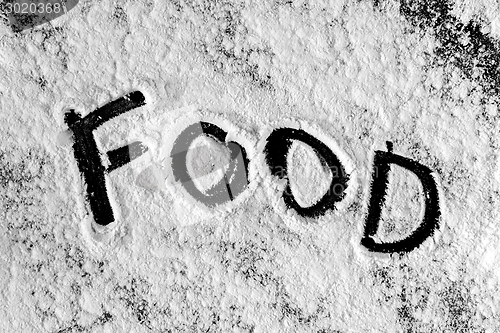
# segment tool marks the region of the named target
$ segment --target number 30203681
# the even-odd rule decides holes
[[[66,13],[66,8],[63,4],[56,1],[55,2],[43,1],[27,1],[5,2],[2,1],[0,4],[0,13],[8,15],[13,14],[29,14],[33,15],[54,14]]]

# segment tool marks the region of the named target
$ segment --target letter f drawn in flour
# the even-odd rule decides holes
[[[106,175],[116,169],[126,164],[145,153],[149,149],[140,142],[136,141],[111,151],[106,152],[107,158],[109,162],[107,166],[103,165],[102,155],[98,149],[93,133],[96,129],[108,121],[131,110],[137,108],[146,104],[144,95],[138,91],[134,91],[95,110],[83,118],[73,110],[68,111],[64,117],[65,122],[73,133],[73,144],[74,156],[83,179],[86,186],[86,197],[89,203],[96,223],[100,225],[105,226],[115,221],[115,217],[110,203],[106,187]]]

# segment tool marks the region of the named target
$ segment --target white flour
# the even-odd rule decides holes
[[[405,11],[394,1],[350,3],[346,1],[294,2],[129,1],[99,2],[85,0],[56,20],[16,34],[0,23],[0,118],[1,130],[0,167],[0,275],[1,281],[0,331],[13,332],[500,332],[500,258],[498,136],[498,103],[494,72],[485,71],[482,61],[492,62],[494,42],[479,51],[451,46],[479,43],[474,37],[460,45],[457,40],[463,37],[455,22],[472,20],[481,11],[485,36],[498,44],[499,32],[494,16],[499,7],[484,1],[476,6],[463,0],[452,5],[442,26],[428,24],[421,10]],[[438,230],[419,247],[403,255],[372,254],[360,244],[367,215],[375,150],[387,151],[386,141],[393,142],[393,152],[429,167],[438,179],[441,214]],[[266,139],[274,129],[292,124],[316,137],[333,151],[351,176],[345,198],[333,209],[316,218],[304,218],[285,205],[281,196],[286,180],[272,176],[263,156]],[[226,141],[236,141],[247,151],[249,187],[233,201],[210,209],[190,196],[172,175],[170,151],[178,134],[195,121],[212,122],[228,133]],[[147,104],[116,117],[94,132],[99,151],[105,152],[138,140],[149,147],[148,153],[108,174],[108,192],[117,220],[108,233],[92,232],[92,212],[85,197],[87,189],[74,156],[74,138],[63,117],[71,107],[84,116],[132,91],[142,91]],[[422,184],[411,172],[392,166],[378,239],[387,242],[405,238],[417,227],[423,216]],[[295,142],[288,157],[290,188],[302,208],[317,203],[333,177],[308,145]],[[210,146],[188,156],[189,175],[201,175],[195,183],[202,192],[221,180],[230,158],[228,148],[206,137],[194,143]]]

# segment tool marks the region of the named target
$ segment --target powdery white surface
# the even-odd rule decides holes
[[[137,1],[101,2],[81,1],[76,8],[49,24],[17,34],[1,25],[0,96],[2,140],[0,160],[0,226],[1,328],[7,332],[275,332],[495,332],[500,330],[498,173],[497,106],[478,86],[478,82],[462,75],[461,69],[433,60],[436,40],[432,34],[412,28],[395,3],[386,2],[382,11],[369,2],[269,2]],[[400,258],[368,254],[359,244],[367,208],[373,151],[385,148],[386,141],[394,142],[394,152],[416,160],[434,170],[439,178],[442,214],[439,232],[417,249]],[[280,185],[267,174],[257,149],[264,135],[287,119],[297,119],[317,129],[310,134],[330,137],[353,165],[353,179],[346,205],[315,220],[300,219],[277,201]],[[250,192],[226,207],[209,211],[160,181],[166,177],[164,146],[188,117],[218,118],[232,125],[232,135],[243,137],[252,158]],[[138,137],[151,147],[149,154],[110,174],[109,184],[121,221],[111,240],[99,242],[89,236],[89,210],[62,113],[70,106],[86,114],[132,90],[142,90],[149,104],[105,124],[95,135],[103,152]],[[421,216],[418,183],[395,172],[389,187],[391,207],[385,223],[388,240],[409,231],[412,219]],[[403,221],[394,229],[389,221]],[[204,111],[190,111],[193,105]]]
[[[290,176],[289,176],[291,191],[301,207],[308,207],[317,203],[328,190],[333,177],[341,177],[338,171],[334,176],[332,171],[325,165],[321,161],[313,150],[307,145],[302,143],[294,142],[288,155],[288,165]]]
[[[215,186],[224,176],[227,171],[227,166],[230,162],[231,158],[231,152],[220,144],[214,139],[202,136],[194,140],[187,154],[187,159],[186,164],[188,173],[193,176],[193,180],[198,190],[203,192]]]

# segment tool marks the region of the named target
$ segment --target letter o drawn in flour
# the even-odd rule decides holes
[[[225,143],[227,133],[216,125],[206,122],[198,122],[189,126],[179,134],[173,145],[171,155],[171,166],[174,179],[182,184],[185,189],[193,198],[209,207],[214,207],[233,200],[246,189],[248,182],[248,161],[245,149],[237,143],[232,141]],[[189,150],[198,148],[191,147],[192,143],[201,136],[205,136],[216,141],[230,151],[230,161],[222,178],[217,184],[203,192],[196,186],[196,183],[189,171],[187,166]]]
[[[283,194],[283,199],[286,205],[290,209],[294,209],[301,217],[317,217],[325,214],[326,211],[335,208],[335,204],[344,198],[349,178],[345,170],[337,156],[321,141],[301,129],[285,128],[277,128],[268,136],[264,151],[266,161],[273,174],[281,179],[287,179],[287,184]],[[293,140],[300,141],[310,146],[318,156],[323,164],[331,170],[338,170],[332,179],[327,191],[321,199],[313,205],[309,207],[302,207],[296,200],[293,195],[288,177],[287,157]],[[275,171],[280,169],[280,173]]]

